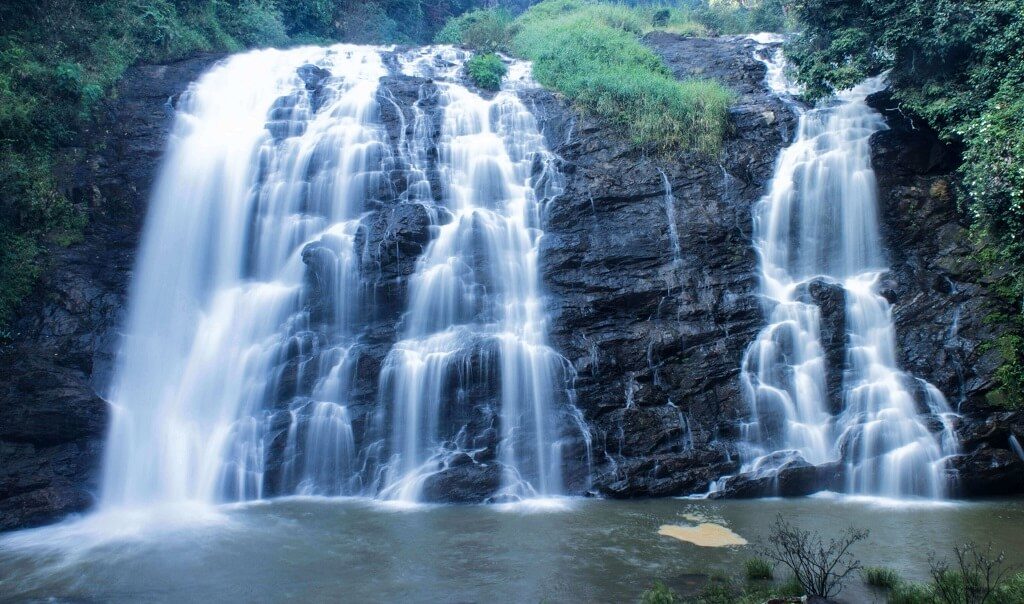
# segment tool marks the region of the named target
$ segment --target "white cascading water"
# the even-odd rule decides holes
[[[500,396],[498,459],[502,466],[501,490],[493,500],[561,494],[562,442],[557,430],[555,399],[566,387],[564,360],[546,344],[546,319],[537,264],[541,211],[536,189],[547,187],[544,198],[558,194],[559,185],[536,121],[512,90],[503,90],[487,100],[457,83],[438,82],[443,115],[439,153],[446,220],[418,263],[409,288],[409,305],[400,339],[384,362],[380,392],[392,404],[392,447],[382,496],[403,501],[419,501],[425,480],[458,460],[481,452],[464,431],[451,433],[441,421],[474,384],[497,383]],[[406,59],[406,73],[438,78],[436,63],[429,54]],[[450,49],[443,56],[442,65],[460,65]]]
[[[383,133],[374,123],[374,94],[385,69],[376,48],[340,46],[324,49],[263,50],[235,56],[209,71],[181,97],[177,122],[153,198],[131,292],[127,332],[109,399],[114,410],[105,463],[103,505],[114,506],[173,501],[260,498],[263,494],[264,437],[272,416],[262,408],[279,381],[276,368],[290,347],[329,346],[336,351],[325,356],[343,367],[352,341],[352,328],[347,319],[359,290],[354,277],[354,237],[369,180],[375,177]],[[302,249],[316,241],[333,257],[336,321],[341,327],[324,342],[311,337],[309,313],[304,308]],[[325,400],[314,403],[312,434],[329,450],[343,456],[345,446],[324,435],[319,420],[334,424],[343,412],[331,384],[335,371],[328,370],[320,387]],[[312,61],[345,76],[327,81],[319,100],[306,90],[295,69]],[[297,472],[317,474],[321,466],[305,464]]]
[[[402,140],[392,152],[379,113],[380,78],[388,74],[380,47],[340,46],[256,51],[231,57],[204,75],[181,97],[176,125],[154,193],[132,289],[126,333],[109,396],[114,411],[106,454],[102,505],[109,508],[181,501],[230,501],[293,493],[325,495],[363,494],[416,500],[416,483],[456,447],[438,432],[439,418],[467,412],[443,408],[462,394],[447,379],[471,362],[495,364],[500,383],[499,456],[509,496],[561,493],[561,444],[552,414],[565,389],[562,361],[546,344],[546,319],[537,270],[539,209],[534,187],[556,187],[551,160],[532,116],[512,92],[501,92],[488,101],[453,81],[436,83],[444,97],[440,166],[446,208],[430,207],[437,222],[435,237],[413,276],[403,330],[382,371],[381,386],[393,394],[393,431],[383,484],[366,448],[381,445],[358,442],[348,401],[361,350],[359,315],[368,289],[359,272],[361,221],[374,206],[373,192],[388,188],[386,169],[401,162],[407,173],[407,189],[396,194],[396,202],[433,204],[422,141],[431,129],[417,106],[413,140]],[[317,266],[315,287],[325,304],[312,304],[309,266]],[[448,79],[459,71],[462,58],[449,64]],[[423,61],[442,63],[428,50]],[[270,450],[283,451],[270,465]],[[311,85],[302,70],[319,80]]]
[[[748,349],[742,363],[742,378],[752,409],[752,421],[743,426],[743,472],[759,477],[772,476],[781,466],[801,458],[814,465],[840,460],[846,464],[847,492],[897,497],[904,496],[942,497],[946,491],[945,458],[957,450],[950,410],[942,394],[930,384],[910,377],[898,369],[891,305],[876,289],[887,266],[878,228],[877,194],[869,141],[872,134],[886,128],[881,116],[867,105],[865,97],[885,86],[880,76],[842,93],[826,105],[801,113],[795,142],[781,153],[768,193],[755,210],[754,237],[761,264],[761,286],[770,323]],[[828,366],[822,342],[821,309],[809,294],[808,287],[815,280],[841,287],[845,298],[846,358],[840,413],[834,414],[827,390],[826,373],[844,368]],[[778,75],[784,73],[780,54],[761,59],[769,64],[767,84],[780,96],[792,94],[795,89]],[[933,434],[925,420],[928,414],[939,419],[943,430]]]

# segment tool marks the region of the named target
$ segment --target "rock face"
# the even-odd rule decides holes
[[[883,232],[891,258],[891,268],[881,291],[892,302],[900,365],[913,375],[931,382],[946,396],[953,409],[962,415],[957,429],[962,453],[950,463],[958,475],[955,492],[963,497],[1024,492],[1024,456],[1014,451],[1010,438],[1024,439],[1024,413],[1007,413],[988,399],[995,386],[993,376],[1000,363],[1000,353],[989,345],[1000,333],[1000,327],[985,320],[997,307],[990,280],[977,261],[981,248],[968,235],[967,218],[957,207],[954,172],[960,160],[956,149],[942,144],[926,125],[908,119],[884,92],[869,99],[869,103],[885,116],[890,129],[876,134],[872,140],[873,162],[879,182]]]
[[[741,356],[765,322],[757,293],[757,259],[752,246],[752,207],[764,193],[780,149],[789,141],[796,123],[793,113],[761,85],[766,68],[753,58],[754,43],[738,37],[700,40],[660,35],[646,38],[677,76],[716,77],[738,94],[730,115],[732,130],[719,157],[704,157],[692,152],[670,157],[647,156],[607,125],[571,112],[549,93],[539,92],[534,100],[554,151],[566,162],[567,191],[548,206],[541,260],[550,294],[552,343],[576,368],[577,403],[592,429],[593,490],[609,496],[622,497],[705,492],[711,480],[739,468],[732,439],[747,410],[739,379]]]
[[[582,445],[566,479],[575,491],[615,497],[664,496],[706,492],[710,483],[739,469],[735,442],[748,410],[739,379],[741,357],[766,321],[757,292],[757,259],[751,243],[753,206],[764,193],[780,149],[791,140],[797,118],[761,85],[766,68],[752,57],[755,43],[741,38],[696,39],[658,34],[645,39],[678,76],[716,77],[736,92],[729,133],[719,156],[644,154],[609,125],[580,114],[557,95],[543,90],[522,91],[560,160],[566,191],[546,206],[540,263],[548,296],[550,342],[574,371],[575,402],[590,430],[589,472]],[[99,131],[91,134],[88,148],[69,150],[63,182],[70,195],[90,206],[91,220],[83,243],[52,251],[49,270],[11,330],[15,338],[0,351],[0,530],[41,524],[87,508],[93,502],[108,410],[100,396],[111,368],[145,206],[178,94],[218,57],[206,56],[171,65],[135,67],[127,76]],[[1012,449],[1013,438],[1024,442],[1024,415],[994,410],[987,401],[999,355],[985,347],[997,329],[983,321],[993,303],[952,193],[956,153],[901,116],[883,95],[874,99],[891,126],[872,140],[881,193],[883,229],[893,265],[882,290],[894,305],[900,363],[910,373],[934,383],[962,413],[959,490],[966,496],[1024,491],[1024,460]],[[375,438],[370,420],[381,403],[378,388],[382,362],[396,338],[406,300],[406,281],[433,234],[429,211],[417,203],[399,203],[394,191],[410,191],[409,173],[396,166],[376,208],[363,220],[357,247],[367,250],[360,270],[369,276],[363,336],[350,408],[356,437],[365,443]],[[770,491],[797,496],[844,481],[841,465],[811,466],[797,458],[782,460],[778,477],[724,481],[721,496],[750,497]],[[392,74],[381,82],[381,118],[392,146],[411,133],[414,103],[425,113],[441,111],[428,80]],[[452,459],[423,486],[426,498],[441,501],[478,501],[501,481],[495,465],[465,456]],[[831,367],[842,367],[845,335],[844,299],[834,285],[813,281],[802,294],[822,307],[823,340]],[[326,279],[322,251],[312,244],[302,252],[311,282],[311,322],[328,324],[331,307],[317,291],[317,278]],[[298,348],[282,367],[281,405],[311,388],[300,369],[307,360]],[[493,411],[480,404],[462,421],[493,437]],[[286,491],[280,455],[267,466],[267,495]],[[315,98],[327,73],[305,65],[298,73]],[[422,174],[435,192],[442,190],[435,165]],[[841,371],[830,371],[829,391],[838,402]],[[469,391],[467,400],[483,400],[494,393]],[[484,442],[481,455],[494,457],[494,442]],[[274,447],[282,448],[287,423]],[[289,111],[287,97],[275,111]]]

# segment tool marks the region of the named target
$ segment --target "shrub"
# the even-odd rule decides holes
[[[802,530],[788,523],[779,514],[776,518],[767,540],[759,545],[759,553],[769,560],[788,566],[807,595],[828,599],[836,595],[841,591],[847,577],[852,573],[862,568],[860,561],[852,556],[850,550],[853,545],[867,538],[869,531],[850,528],[838,537],[825,540],[820,534]]]
[[[256,0],[241,0],[233,10],[225,11],[222,19],[224,31],[245,47],[261,47],[276,46],[286,44],[289,40],[281,14],[272,2]]]
[[[466,70],[471,80],[479,87],[486,90],[496,90],[500,89],[502,79],[507,72],[507,68],[502,60],[496,54],[491,53],[483,55],[476,55],[466,62]]]
[[[901,577],[895,570],[883,567],[867,567],[862,570],[862,575],[866,584],[874,587],[891,590],[901,583]]]
[[[643,592],[640,599],[642,604],[677,604],[682,602],[678,594],[666,586],[663,582],[657,581],[651,588]]]
[[[900,583],[889,591],[887,595],[887,604],[935,604],[935,600],[929,587],[920,584],[910,583]]]
[[[762,558],[752,558],[745,561],[745,571],[747,579],[754,580],[771,580],[773,577],[773,565],[768,561]]]
[[[939,560],[934,555],[930,557],[929,564],[935,598],[946,604],[984,604],[994,601],[994,594],[1002,590],[1009,568],[1005,562],[1005,552],[994,552],[991,542],[983,549],[975,543],[969,542],[954,547],[954,561],[951,565],[946,559]]]
[[[449,44],[462,44],[481,51],[490,52],[508,49],[512,33],[512,17],[505,9],[478,9],[464,14],[448,21],[435,38],[435,42]]]

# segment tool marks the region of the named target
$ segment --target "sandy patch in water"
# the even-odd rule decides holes
[[[695,526],[663,525],[659,528],[659,534],[704,547],[722,547],[748,544],[747,540],[722,525],[707,522],[703,522]],[[687,519],[692,519],[687,515]]]

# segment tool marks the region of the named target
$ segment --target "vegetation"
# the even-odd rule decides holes
[[[446,44],[461,44],[483,52],[493,52],[501,50],[507,50],[511,41],[513,18],[509,12],[503,8],[495,9],[478,9],[449,20],[435,38],[436,42]]]
[[[642,604],[680,604],[682,600],[677,593],[670,589],[663,583],[658,580],[653,587],[642,593],[640,600]]]
[[[865,583],[873,587],[890,590],[900,585],[902,581],[900,575],[895,570],[884,567],[867,567],[862,570],[862,575],[864,579]]]
[[[854,544],[867,538],[869,531],[850,528],[838,537],[826,540],[819,534],[802,530],[787,522],[780,514],[773,523],[769,537],[759,545],[760,554],[769,560],[788,567],[807,595],[828,599],[835,596],[841,591],[848,576],[862,568],[860,561],[849,552]]]
[[[762,558],[753,558],[745,560],[745,573],[748,580],[772,580],[774,567],[769,561]]]
[[[691,602],[695,604],[760,604],[773,598],[796,596],[800,596],[804,593],[798,583],[790,582],[775,586],[761,586],[743,585],[727,579],[713,577],[703,589],[693,598],[684,598],[661,582],[656,582],[653,587],[641,594],[640,604],[680,604],[684,602]]]
[[[717,82],[694,78],[681,81],[674,78],[661,59],[641,42],[640,36],[658,27],[697,33],[706,31],[703,27],[688,20],[679,9],[631,8],[625,5],[576,0],[546,0],[535,5],[514,20],[503,10],[476,11],[448,24],[438,37],[439,41],[461,44],[484,51],[504,51],[533,61],[535,78],[541,83],[562,93],[582,109],[609,120],[627,132],[637,144],[663,151],[692,149],[709,153],[717,152],[725,132],[731,93]]]
[[[834,88],[847,87],[865,77],[888,70],[894,96],[905,108],[923,118],[944,137],[963,146],[960,193],[972,221],[975,239],[986,247],[983,258],[1004,302],[990,318],[1005,327],[1003,336],[991,345],[1002,354],[1004,364],[997,374],[1000,388],[994,400],[1018,406],[1024,404],[1024,323],[1021,302],[1024,297],[1024,123],[1024,21],[1024,0],[786,0],[790,13],[802,30],[787,49],[811,95],[819,97]]]
[[[479,87],[486,90],[499,90],[502,79],[507,72],[507,68],[503,61],[494,53],[488,53],[489,54],[476,55],[466,62],[466,70],[471,80]]]

